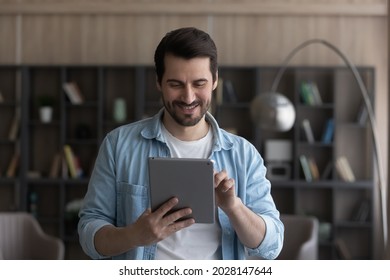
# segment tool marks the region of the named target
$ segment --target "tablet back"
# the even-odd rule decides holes
[[[179,204],[173,209],[175,210],[187,207],[192,208],[192,215],[187,217],[193,217],[196,223],[214,223],[215,213],[214,184],[213,164],[211,160],[207,159],[171,158],[162,158],[152,157],[148,159],[149,167],[150,193],[152,212],[158,208],[158,207],[169,199],[175,196],[179,199]]]

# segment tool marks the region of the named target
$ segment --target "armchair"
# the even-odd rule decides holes
[[[21,260],[39,259],[43,260],[58,259],[64,259],[64,245],[61,239],[49,235],[44,233],[37,220],[31,214],[22,212],[4,212],[0,214],[0,259]]]
[[[280,217],[285,226],[285,230],[284,245],[278,259],[292,260],[309,260],[318,259],[318,242],[319,222],[317,218],[309,216],[293,215],[282,214]]]

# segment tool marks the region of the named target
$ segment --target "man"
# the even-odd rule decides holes
[[[161,40],[155,52],[155,63],[157,78],[157,84],[165,107],[154,117],[120,127],[109,133],[102,143],[90,181],[83,207],[80,212],[79,232],[81,245],[86,253],[93,258],[136,259],[244,259],[247,254],[267,259],[275,259],[282,248],[284,229],[270,193],[270,182],[265,178],[266,172],[263,160],[256,149],[246,140],[222,130],[209,112],[213,91],[217,86],[218,79],[216,46],[208,34],[195,28],[182,28],[170,32]],[[163,157],[209,158],[213,160],[216,171],[214,179],[216,202],[216,224],[200,224],[192,219],[179,219],[191,213],[191,208],[182,209],[166,215],[178,202],[178,198],[172,198],[155,211],[151,211],[149,202],[147,160],[152,157]]]

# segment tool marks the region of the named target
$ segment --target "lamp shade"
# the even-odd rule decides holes
[[[294,107],[290,100],[285,96],[279,93],[275,92],[268,92],[259,94],[252,100],[250,109],[251,115],[253,121],[260,129],[278,131],[282,132],[290,130],[294,124],[296,115]]]

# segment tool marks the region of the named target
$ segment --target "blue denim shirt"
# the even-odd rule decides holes
[[[101,145],[90,180],[83,206],[79,213],[80,217],[78,228],[80,243],[84,251],[93,259],[106,258],[96,251],[94,244],[95,233],[102,227],[109,224],[121,227],[134,223],[149,205],[149,198],[148,157],[170,157],[170,152],[162,137],[161,130],[163,109],[154,117],[119,127],[108,133]],[[234,178],[235,182],[236,193],[245,205],[263,218],[266,224],[266,235],[261,244],[256,248],[245,248],[239,240],[226,215],[222,210],[218,208],[218,214],[222,232],[222,259],[245,259],[247,249],[247,254],[265,259],[275,259],[282,249],[284,233],[284,227],[279,218],[279,213],[270,194],[271,183],[265,178],[266,170],[263,160],[255,147],[243,138],[229,133],[220,128],[211,114],[207,114],[206,119],[213,129],[214,143],[210,158],[215,161],[215,168],[218,172],[223,169],[227,170],[229,177]],[[156,248],[156,244],[148,246],[135,248],[121,255],[113,257],[113,259],[154,259]]]

